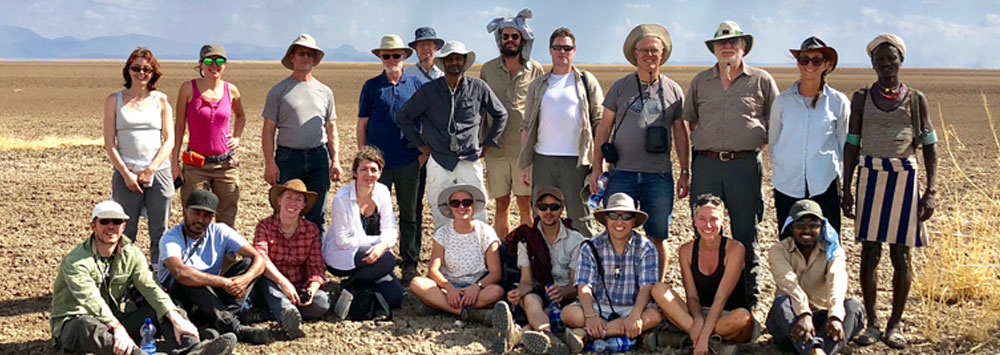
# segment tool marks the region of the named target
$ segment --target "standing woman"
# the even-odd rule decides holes
[[[176,135],[171,156],[173,179],[182,178],[181,197],[183,204],[191,192],[198,189],[210,190],[219,197],[216,220],[234,228],[239,196],[238,162],[233,158],[244,128],[246,116],[242,105],[240,93],[235,85],[221,79],[227,63],[224,47],[212,44],[201,47],[198,71],[201,78],[182,83],[175,105],[182,109],[177,111],[177,119],[174,127]],[[181,159],[181,149],[186,129],[191,129],[185,159]],[[232,133],[230,129],[230,118],[235,115]]]
[[[852,109],[849,132],[845,146],[843,199],[842,208],[847,218],[855,218],[856,207],[855,238],[862,243],[860,280],[866,312],[867,328],[855,340],[862,345],[869,345],[880,339],[892,348],[905,348],[907,343],[900,329],[900,322],[912,281],[911,248],[925,246],[928,242],[922,222],[930,218],[936,205],[935,196],[937,158],[935,148],[937,138],[927,114],[927,101],[922,93],[900,82],[899,72],[906,50],[903,40],[894,34],[880,34],[866,46],[878,79],[874,84],[855,93],[851,101]],[[876,313],[877,277],[876,270],[881,257],[882,243],[890,244],[890,256],[894,272],[892,283],[892,310],[883,336]],[[923,195],[918,194],[918,163],[916,152],[922,146],[927,182]],[[852,176],[858,164],[857,206],[851,190]]]
[[[800,199],[811,199],[819,204],[825,217],[839,235],[841,223],[839,186],[842,166],[843,147],[847,134],[850,106],[846,95],[826,85],[826,76],[836,68],[838,57],[836,50],[816,37],[808,37],[798,49],[789,50],[797,61],[800,79],[775,99],[770,116],[768,145],[773,169],[774,202],[777,216],[777,225],[783,226],[792,205]]]
[[[115,201],[122,205],[129,217],[124,234],[134,241],[136,237],[139,217],[144,207],[147,212],[150,243],[150,254],[153,265],[157,265],[160,237],[165,231],[174,190],[170,174],[170,164],[167,159],[173,146],[172,110],[166,94],[156,90],[156,82],[162,75],[158,62],[149,49],[139,47],[130,54],[122,71],[125,89],[111,94],[105,99],[103,127],[104,146],[115,169],[112,179],[112,196]]]

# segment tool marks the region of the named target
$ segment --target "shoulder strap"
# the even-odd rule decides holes
[[[580,69],[581,79],[585,90],[585,94],[587,101],[585,108],[586,106],[588,113],[591,101],[589,82],[588,78],[587,77],[588,72],[584,70]]]
[[[862,95],[861,108],[858,113],[857,117],[860,121],[858,126],[859,130],[858,134],[860,135],[863,128],[863,120],[864,108],[865,108],[869,93],[868,87],[863,87],[857,91]]]
[[[912,143],[915,148],[919,148],[923,139],[926,134],[921,128],[920,108],[920,104],[919,100],[920,96],[920,91],[907,87],[910,91],[910,112],[913,129],[913,139]]]
[[[589,239],[585,239],[584,242],[589,247],[593,257],[595,260],[596,268],[599,276],[603,283],[604,277],[604,272],[603,267],[602,260],[599,254],[596,249],[596,247],[593,242]]]

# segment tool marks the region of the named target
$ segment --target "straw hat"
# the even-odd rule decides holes
[[[466,49],[466,47],[463,43],[456,40],[451,40],[446,42],[444,46],[440,50],[440,51],[435,57],[435,64],[439,69],[444,70],[444,66],[443,59],[451,54],[463,54],[466,58],[465,66],[462,71],[464,72],[472,66],[475,60],[475,52],[471,50]]]
[[[607,207],[594,212],[594,218],[606,226],[606,217],[608,212],[630,212],[635,213],[635,222],[634,227],[638,227],[644,224],[648,217],[646,213],[635,208],[635,204],[633,199],[628,194],[619,192],[612,195],[608,198]]]
[[[381,38],[381,42],[379,47],[371,50],[371,51],[375,56],[379,57],[382,50],[402,50],[406,53],[406,57],[412,56],[413,49],[405,46],[403,41],[401,37],[392,33]]]
[[[752,48],[753,42],[753,36],[748,33],[744,33],[739,25],[733,21],[723,21],[711,39],[705,40],[705,43],[709,51],[714,54],[714,41],[738,37],[743,39],[745,43],[744,54],[745,55],[749,54]]]
[[[797,59],[798,59],[801,52],[806,51],[811,51],[813,50],[820,51],[831,64],[830,72],[832,72],[836,67],[838,60],[838,52],[832,47],[827,46],[825,42],[815,36],[811,36],[802,42],[799,49],[790,49],[791,54]]]
[[[475,186],[464,184],[460,184],[458,185],[454,185],[444,189],[438,196],[437,203],[439,210],[445,217],[450,218],[454,218],[454,217],[448,205],[450,197],[455,193],[461,191],[468,192],[474,199],[473,212],[485,210],[486,200],[485,195],[482,190]]]
[[[294,69],[290,58],[294,47],[298,45],[303,47],[312,49],[316,51],[313,63],[313,66],[317,66],[321,61],[324,55],[324,51],[317,46],[315,40],[310,34],[303,33],[298,36],[288,48],[284,57],[282,58],[281,62],[287,69]]]
[[[277,202],[280,195],[287,190],[303,193],[305,196],[305,207],[300,211],[300,215],[305,215],[312,208],[316,201],[318,196],[316,192],[308,191],[303,181],[299,179],[292,179],[283,184],[271,186],[269,193],[269,199],[272,209],[276,212],[280,209]]]
[[[665,27],[657,24],[641,24],[632,29],[627,37],[623,46],[623,52],[628,62],[635,66],[637,65],[637,59],[635,53],[636,46],[639,41],[646,37],[655,37],[661,40],[664,46],[660,65],[663,65],[668,59],[672,51],[672,44],[669,33]]]

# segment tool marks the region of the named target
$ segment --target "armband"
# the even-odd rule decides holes
[[[861,135],[859,134],[848,134],[846,139],[846,143],[851,144],[856,146],[860,146],[861,139]]]
[[[938,142],[938,139],[934,130],[930,130],[923,135],[922,144],[926,146],[926,145],[930,145],[934,144]]]

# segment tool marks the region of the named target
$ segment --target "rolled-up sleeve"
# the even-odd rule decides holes
[[[829,263],[827,272],[828,278],[827,282],[830,283],[831,290],[830,295],[830,308],[829,312],[830,316],[835,317],[840,320],[844,321],[845,312],[844,303],[848,287],[849,278],[846,271],[846,259],[842,248],[837,252],[833,260]]]
[[[775,243],[769,250],[769,261],[771,272],[777,288],[783,294],[787,295],[791,302],[792,309],[796,316],[811,312],[807,295],[800,285],[798,277],[791,265],[789,258],[790,254],[786,251],[784,246],[780,243]]]
[[[325,284],[325,264],[321,253],[322,244],[318,227],[314,227],[315,233],[310,236],[312,240],[311,244],[310,253],[307,261],[306,270],[309,276],[306,283],[317,282],[321,286]]]

